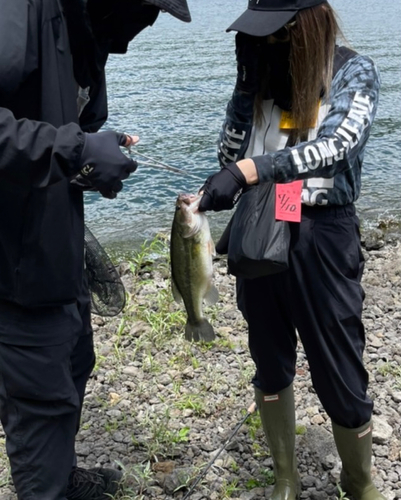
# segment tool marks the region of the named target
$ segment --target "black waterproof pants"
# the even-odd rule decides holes
[[[75,461],[74,442],[79,423],[86,383],[93,368],[95,359],[90,321],[89,303],[83,304],[31,310],[0,302],[0,417],[6,436],[7,453],[10,460],[12,476],[19,500],[64,500],[69,475]]]
[[[252,280],[237,279],[237,295],[238,305],[248,323],[250,352],[256,365],[255,385],[266,393],[276,393],[291,384],[295,375],[296,359],[297,330],[307,356],[313,385],[324,408],[332,420],[339,425],[350,428],[359,427],[371,419],[372,403],[367,396],[368,375],[363,365],[362,357],[365,344],[365,334],[361,318],[364,293],[360,283],[364,264],[360,246],[359,224],[353,205],[342,207],[304,207],[301,224],[291,223],[290,269],[282,273]]]

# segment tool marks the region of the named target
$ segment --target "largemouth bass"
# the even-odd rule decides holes
[[[171,262],[172,290],[174,298],[177,302],[184,302],[188,318],[185,330],[185,339],[199,341],[212,341],[216,337],[213,328],[202,313],[202,305],[204,300],[211,305],[218,301],[218,292],[212,281],[213,268],[212,263],[212,258],[215,253],[214,245],[210,233],[209,224],[205,213],[201,213],[198,209],[201,196],[188,194],[179,194],[176,203],[176,209],[171,232]]]

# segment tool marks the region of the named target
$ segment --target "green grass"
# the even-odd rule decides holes
[[[347,498],[347,493],[343,491],[340,485],[341,484],[337,484],[337,488],[338,492],[337,500],[349,500],[348,496]]]
[[[401,366],[395,363],[389,362],[387,362],[382,364],[382,365],[378,367],[378,372],[383,376],[393,379],[393,387],[398,388],[396,389],[401,389]]]
[[[192,410],[196,416],[205,416],[205,398],[195,394],[185,394],[177,401],[174,404],[175,407],[181,410]]]
[[[263,488],[274,484],[275,480],[275,479],[273,471],[266,469],[262,469],[257,477],[249,479],[246,483],[246,489],[248,490],[252,490],[252,489],[261,487]]]
[[[297,424],[295,430],[296,435],[302,435],[306,434],[307,430],[306,426],[304,425]]]

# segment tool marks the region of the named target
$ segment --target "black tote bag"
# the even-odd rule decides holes
[[[228,268],[230,273],[238,277],[250,279],[277,273],[284,271],[288,268],[288,257],[290,241],[290,231],[288,222],[275,220],[275,183],[264,183],[249,187],[242,195],[234,214],[216,247],[218,253],[227,254]]]

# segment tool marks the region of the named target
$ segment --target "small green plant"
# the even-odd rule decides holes
[[[231,498],[236,491],[239,491],[238,484],[238,480],[236,479],[229,482],[224,481],[220,490],[221,494],[220,498],[223,500],[224,499]]]
[[[123,477],[121,485],[121,491],[114,497],[109,497],[115,500],[143,500],[146,498],[145,494],[147,489],[153,478],[153,474],[150,461],[148,461],[145,465],[141,464],[128,467],[117,461],[117,463],[123,471]]]
[[[235,345],[230,339],[226,338],[221,338],[217,340],[216,344],[221,347],[228,348],[226,349],[233,350],[235,347]]]
[[[261,475],[262,475],[264,481],[264,485],[270,485],[274,484],[275,480],[274,472],[271,470],[265,469],[261,471]]]
[[[304,435],[307,431],[307,429],[305,425],[297,424],[295,430],[296,435]]]
[[[168,407],[163,414],[157,418],[152,414],[146,413],[141,420],[140,426],[143,430],[144,438],[139,442],[133,435],[132,438],[134,444],[145,448],[147,453],[148,459],[151,460],[158,456],[168,457],[166,456],[174,456],[177,446],[188,441],[190,429],[189,427],[185,427],[178,429],[170,429],[170,421],[171,419]]]
[[[0,488],[7,486],[11,481],[11,470],[9,465],[8,465],[5,470],[0,477]]]
[[[250,416],[246,422],[246,426],[247,425],[250,438],[254,441],[256,438],[258,431],[261,429],[262,425],[259,413],[257,412],[256,412],[251,415]]]
[[[148,297],[148,304],[143,306],[139,306],[135,308],[135,314],[136,318],[148,324],[151,330],[151,340],[156,347],[161,347],[177,332],[182,332],[186,322],[186,316],[184,310],[174,310],[175,306],[173,302],[172,296],[169,290],[163,288]]]
[[[392,377],[396,380],[394,385],[397,389],[401,389],[401,367],[398,365],[393,364],[389,362],[385,362],[387,363],[383,363],[378,369],[378,372],[383,376],[388,377]]]
[[[247,481],[245,486],[247,490],[251,490],[255,488],[261,487],[265,488],[264,487],[275,484],[275,477],[273,471],[266,469],[264,469],[260,471],[260,475],[256,478],[252,478]]]
[[[162,256],[168,256],[168,247],[166,239],[163,235],[157,235],[152,241],[146,240],[143,242],[139,250],[134,253],[130,260],[130,268],[132,273],[137,277],[141,272],[145,272],[150,270],[156,258]]]
[[[112,434],[113,433],[119,428],[119,422],[116,420],[109,420],[111,421],[107,421],[104,425],[105,431]]]
[[[257,442],[256,441],[252,443],[252,450],[254,457],[261,458],[270,456],[270,453],[267,447],[268,446],[262,446]]]
[[[232,463],[231,461],[230,467],[232,471],[232,472],[236,473],[239,472],[240,468],[240,466],[236,463],[238,462],[233,461]]]
[[[96,360],[95,365],[93,371],[94,373],[98,372],[104,362],[105,360],[106,362],[106,357],[98,353],[96,348],[95,346]]]
[[[337,487],[338,493],[337,500],[348,500],[350,499],[346,496],[347,494],[347,493],[343,491],[339,483],[337,483]]]
[[[205,413],[205,404],[203,398],[195,394],[184,394],[175,404],[176,407],[181,410],[189,409],[193,411],[195,415],[199,416],[203,416]]]

